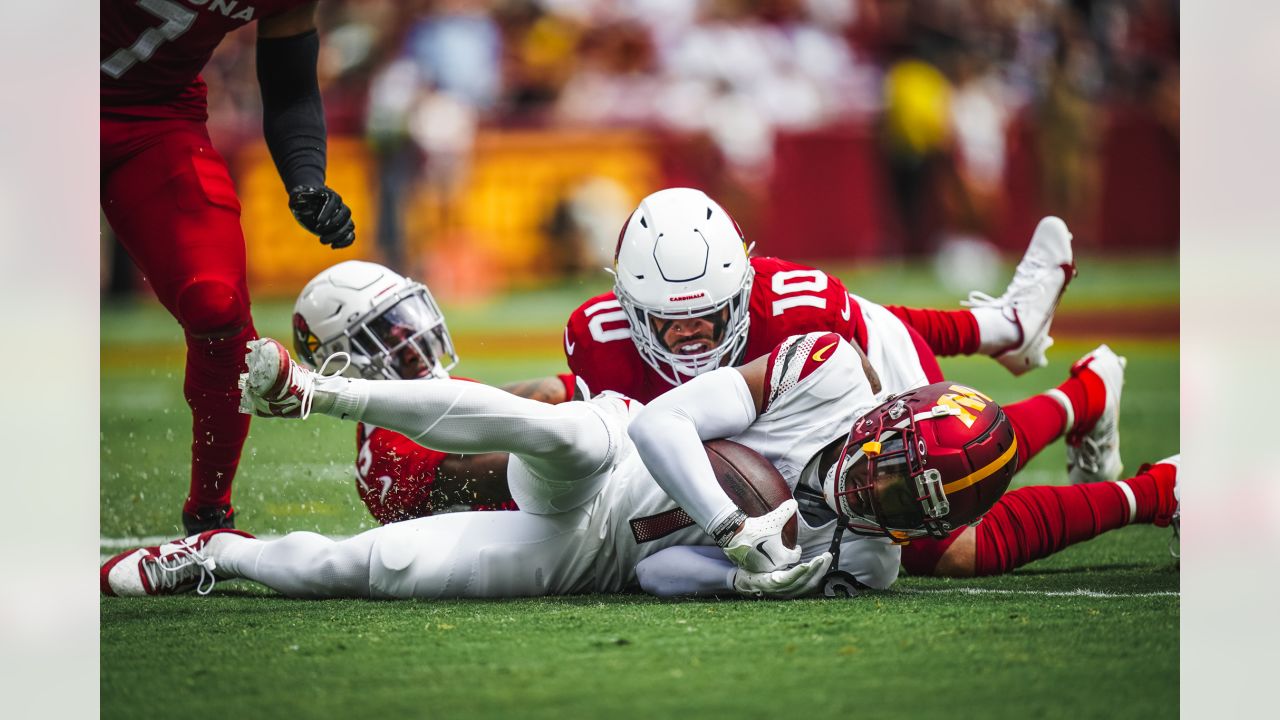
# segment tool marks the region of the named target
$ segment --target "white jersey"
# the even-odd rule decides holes
[[[867,330],[866,353],[868,360],[876,371],[881,382],[881,389],[877,397],[883,401],[890,395],[895,395],[929,384],[920,361],[918,352],[904,323],[884,307],[866,299],[850,293],[860,309]]]
[[[617,396],[601,396],[583,404],[602,419],[609,431],[609,461],[600,473],[571,485],[536,476],[514,455],[508,467],[509,484],[519,505],[542,512],[456,513],[412,520],[369,531],[380,534],[372,554],[371,585],[376,597],[493,597],[618,591],[636,586],[636,564],[659,550],[678,545],[711,545],[715,544],[658,485],[644,465],[625,429],[641,405]],[[820,450],[848,432],[855,419],[878,404],[854,348],[833,332],[790,337],[771,356],[765,408],[745,431],[731,438],[761,453],[777,467],[792,489]],[[873,587],[887,587],[896,577],[901,551],[884,539],[848,535],[843,542],[840,566]],[[798,537],[805,561],[828,549],[835,527],[834,518],[801,517]]]

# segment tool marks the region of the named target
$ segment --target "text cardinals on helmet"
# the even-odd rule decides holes
[[[630,322],[633,339],[641,357],[668,382],[677,385],[697,374],[740,361],[746,344],[749,319],[748,304],[754,274],[742,235],[735,221],[717,203],[701,191],[687,188],[670,188],[645,197],[621,229],[615,260],[615,293]],[[705,317],[712,325],[714,348],[685,350],[668,348],[662,337],[673,322]]]

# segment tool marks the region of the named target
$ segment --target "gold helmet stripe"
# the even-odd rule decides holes
[[[1016,436],[1010,447],[999,457],[986,466],[966,476],[946,484],[943,487],[943,491],[948,494],[968,487],[988,477],[1001,469],[1016,456],[1017,445]]]

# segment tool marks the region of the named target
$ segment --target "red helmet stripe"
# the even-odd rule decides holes
[[[995,460],[984,467],[966,476],[945,484],[942,491],[948,494],[966,488],[979,482],[999,471],[1016,458],[1017,442],[1015,436],[1009,448]]]
[[[616,268],[622,246],[624,237],[630,222],[635,213],[633,212],[627,219],[620,230],[615,250],[614,263]]]

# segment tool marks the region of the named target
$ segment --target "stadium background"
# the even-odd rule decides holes
[[[1161,0],[941,0],[414,2],[321,2],[321,74],[330,128],[329,179],[352,205],[360,231],[355,247],[334,253],[295,225],[261,139],[251,30],[228,38],[207,70],[213,139],[230,163],[240,192],[257,326],[266,336],[287,337],[293,296],[312,274],[341,258],[375,259],[427,282],[444,303],[467,376],[496,383],[562,370],[561,323],[581,300],[604,289],[618,227],[640,196],[668,184],[702,187],[734,214],[758,252],[818,264],[867,298],[952,308],[969,288],[1000,292],[1040,215],[1060,214],[1073,228],[1081,272],[1058,313],[1050,367],[1016,380],[986,358],[946,360],[943,370],[1007,402],[1056,383],[1073,360],[1103,340],[1130,358],[1122,421],[1128,467],[1178,451],[1178,4]],[[893,591],[834,612],[825,603],[667,603],[633,597],[463,603],[296,602],[236,583],[221,584],[212,598],[178,597],[144,603],[102,602],[101,689],[103,717],[138,717],[157,685],[214,699],[183,704],[188,715],[348,717],[378,711],[443,717],[694,716],[772,717],[801,709],[816,718],[874,707],[877,715],[1087,717],[1167,715],[1178,707],[1179,573],[1165,550],[1168,532],[1136,526],[1109,534],[1004,577],[967,581],[903,578]],[[151,298],[104,226],[101,331],[101,553],[175,535],[187,483],[190,419],[181,393],[182,331]],[[345,536],[373,525],[354,491],[352,428],[323,420],[303,424],[255,421],[235,486],[240,526],[266,536],[302,529]],[[1018,484],[1061,483],[1063,455],[1058,445],[1018,476]],[[584,691],[584,680],[603,673],[609,684]]]
[[[633,3],[604,0],[332,0],[321,3],[321,76],[330,133],[329,181],[351,204],[361,235],[351,256],[379,260],[426,281],[444,300],[478,298],[512,287],[592,271],[608,263],[620,223],[639,198],[656,188],[681,185],[705,189],[733,214],[760,253],[816,262],[919,256],[978,240],[1017,256],[1042,214],[1058,214],[1069,223],[1081,252],[1176,252],[1178,184],[1178,3],[1164,0],[641,0]],[[284,193],[261,138],[252,27],[226,38],[203,75],[210,85],[210,131],[238,181],[254,296],[289,295],[337,256],[309,239],[287,213]],[[129,264],[113,252],[107,233],[105,286],[122,293],[135,286]]]

